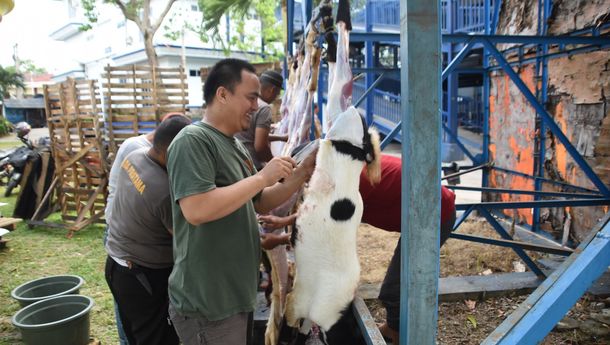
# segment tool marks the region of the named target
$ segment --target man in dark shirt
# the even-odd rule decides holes
[[[257,170],[261,170],[264,163],[268,162],[273,156],[271,152],[270,145],[270,141],[286,141],[288,136],[281,136],[270,134],[272,121],[272,112],[271,105],[277,98],[283,88],[283,78],[281,74],[273,70],[269,70],[262,73],[259,79],[261,84],[258,102],[258,110],[253,113],[250,121],[250,125],[248,129],[236,134],[235,137],[241,141],[248,150]]]
[[[168,322],[168,303],[167,282],[173,266],[172,241],[172,215],[168,176],[165,167],[168,146],[179,131],[191,122],[185,117],[179,116],[164,121],[155,132],[152,147],[139,149],[129,154],[121,163],[115,196],[112,206],[112,216],[108,221],[109,234],[106,249],[108,253],[105,272],[107,282],[118,306],[119,312],[129,344],[161,344],[165,345],[178,344],[179,340],[173,328]]]

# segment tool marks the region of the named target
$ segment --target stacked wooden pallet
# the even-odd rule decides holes
[[[44,87],[45,103],[53,155],[55,162],[55,178],[45,198],[51,197],[52,191],[56,189],[56,198],[60,207],[63,224],[45,224],[69,229],[71,231],[77,231],[94,222],[103,222],[103,218],[106,197],[107,177],[109,167],[103,142],[104,138],[102,123],[103,115],[101,111],[101,102],[98,89],[94,81],[69,79],[64,83]],[[38,223],[37,212],[32,219],[33,224]]]
[[[156,128],[164,114],[172,112],[185,113],[188,100],[186,78],[183,68],[168,68],[141,66],[135,66],[105,67],[104,99],[106,114],[106,128],[109,141],[109,148],[111,155],[110,161],[124,140],[130,137],[150,132]]]

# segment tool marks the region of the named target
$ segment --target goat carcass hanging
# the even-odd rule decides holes
[[[342,313],[353,299],[359,279],[360,269],[357,253],[356,238],[362,215],[362,200],[359,193],[360,174],[365,164],[369,164],[371,176],[379,173],[379,142],[377,132],[369,132],[363,118],[354,107],[350,107],[345,111],[334,118],[333,124],[325,139],[321,140],[316,159],[316,167],[306,191],[304,200],[299,209],[295,228],[293,232],[293,243],[295,251],[296,275],[292,292],[288,293],[286,312],[287,323],[294,327],[299,327],[299,320],[304,319],[316,323],[324,331],[328,331],[339,319]],[[307,333],[308,329],[301,328],[301,333]]]

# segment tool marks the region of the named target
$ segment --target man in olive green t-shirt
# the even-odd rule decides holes
[[[211,69],[204,86],[204,97],[208,107],[203,122],[186,127],[170,145],[167,165],[173,202],[174,243],[173,247],[174,267],[169,279],[170,316],[180,338],[185,345],[196,344],[244,345],[249,337],[248,318],[255,306],[260,248],[256,212],[266,213],[288,199],[312,173],[314,162],[313,156],[295,168],[295,162],[287,157],[273,158],[261,171],[257,171],[247,151],[233,135],[248,128],[252,114],[257,108],[260,85],[252,65],[242,60],[226,59],[219,62]]]

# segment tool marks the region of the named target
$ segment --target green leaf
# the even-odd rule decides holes
[[[476,329],[477,327],[477,323],[476,319],[473,315],[469,315],[468,314],[467,319],[473,327],[474,328]]]

